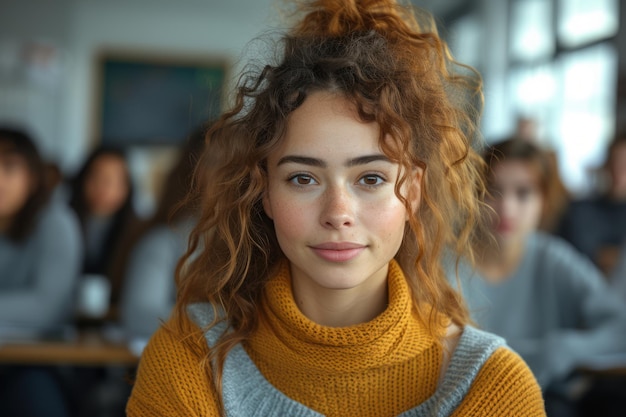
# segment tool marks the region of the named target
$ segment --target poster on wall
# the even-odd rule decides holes
[[[191,131],[201,125],[218,117],[220,113],[227,67],[223,60],[213,59],[202,59],[160,56],[143,56],[135,54],[102,53],[98,61],[98,94],[96,139],[104,146],[169,145],[181,144]]]

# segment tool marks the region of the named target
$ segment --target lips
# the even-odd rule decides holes
[[[363,251],[365,250],[366,246],[361,244],[349,242],[327,242],[316,245],[310,247],[316,255],[325,260],[331,262],[346,262],[355,258]]]
[[[502,221],[498,224],[497,229],[497,231],[500,233],[505,233],[510,232],[513,228],[512,222]]]

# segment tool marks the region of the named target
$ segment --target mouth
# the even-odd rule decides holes
[[[512,224],[508,222],[500,222],[497,227],[497,231],[501,233],[505,233],[511,231],[513,228]]]
[[[367,245],[349,242],[328,242],[316,245],[310,247],[316,255],[325,260],[331,262],[346,262],[355,258],[366,249]]]

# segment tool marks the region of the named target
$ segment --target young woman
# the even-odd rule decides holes
[[[536,231],[543,217],[550,217],[554,204],[552,189],[555,172],[547,154],[535,145],[523,140],[514,138],[497,143],[488,150],[485,157],[488,166],[487,179],[490,191],[487,201],[493,212],[492,220],[493,240],[485,239],[478,254],[475,271],[467,265],[462,265],[459,273],[464,295],[472,315],[480,327],[504,337],[509,345],[523,357],[534,373],[545,392],[546,407],[550,416],[552,406],[567,407],[566,380],[577,368],[590,366],[604,355],[626,352],[626,307],[608,288],[601,274],[592,263],[561,239]]]
[[[73,181],[69,205],[75,210],[81,226],[85,250],[82,274],[95,274],[105,276],[109,281],[111,288],[111,301],[115,306],[118,300],[122,279],[118,266],[122,256],[121,249],[125,240],[137,225],[137,216],[133,207],[133,187],[124,151],[114,148],[97,148],[87,159]]]
[[[80,270],[82,255],[78,222],[71,210],[57,200],[50,200],[44,172],[44,164],[32,139],[23,131],[0,126],[0,343],[18,337],[61,336],[72,321],[73,296]],[[56,374],[49,368],[6,365],[0,366],[0,416],[45,416],[62,417],[69,415],[69,406]]]
[[[71,318],[73,296],[79,273],[80,262],[82,254],[78,224],[72,212],[58,201],[49,202],[44,173],[44,165],[34,143],[28,135],[21,131],[0,127],[0,326],[11,326],[16,329],[43,332],[59,330],[59,326],[69,323]]]
[[[280,61],[242,80],[235,106],[208,131],[209,148],[218,165],[198,174],[206,177],[200,219],[178,271],[178,298],[174,317],[152,337],[143,354],[134,389],[127,407],[128,416],[218,416],[288,415],[292,416],[544,415],[541,393],[526,364],[498,338],[468,326],[468,316],[460,298],[447,283],[440,264],[440,252],[446,243],[460,250],[469,247],[481,206],[475,193],[480,177],[470,139],[474,133],[472,119],[458,99],[476,84],[452,70],[446,47],[430,26],[418,24],[409,12],[388,0],[320,1],[303,3],[304,17],[283,37]]]

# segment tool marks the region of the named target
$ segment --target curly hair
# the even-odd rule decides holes
[[[177,272],[178,296],[176,314],[179,329],[185,329],[185,307],[190,303],[208,301],[231,328],[211,350],[210,358],[216,365],[213,376],[219,387],[221,371],[228,350],[246,339],[256,328],[261,293],[265,284],[283,258],[272,223],[263,211],[262,198],[267,186],[266,160],[283,138],[290,114],[314,92],[323,91],[337,93],[352,103],[363,121],[376,122],[380,127],[380,147],[386,155],[401,166],[403,171],[395,186],[396,194],[404,203],[410,216],[401,247],[396,257],[405,273],[412,292],[417,313],[434,335],[442,314],[461,326],[470,321],[461,297],[447,284],[440,262],[443,249],[449,246],[459,254],[473,247],[476,228],[481,222],[483,183],[481,178],[482,160],[472,145],[480,144],[475,125],[482,99],[480,77],[472,69],[455,63],[428,19],[421,24],[412,10],[388,0],[339,1],[321,0],[302,3],[298,10],[305,15],[281,40],[281,52],[276,65],[266,65],[260,72],[246,71],[240,78],[234,105],[207,132],[208,153],[213,162],[196,174],[208,176],[209,181],[200,181],[203,205],[198,225],[192,233],[187,254],[181,259]],[[415,211],[399,192],[415,167],[421,168],[421,204]],[[392,137],[392,142],[383,141],[384,136]]]

